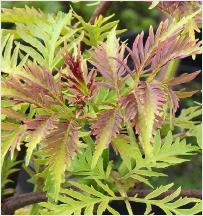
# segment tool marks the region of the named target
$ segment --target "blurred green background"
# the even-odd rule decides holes
[[[114,20],[120,20],[119,26],[120,30],[122,28],[128,29],[127,34],[132,33],[136,33],[148,29],[151,24],[155,29],[158,24],[161,16],[160,12],[156,8],[152,10],[148,9],[150,3],[142,2],[125,2],[112,2],[112,4],[106,15],[115,14]],[[167,169],[166,172],[169,176],[154,182],[154,184],[160,185],[158,184],[168,183],[172,181],[178,185],[182,185],[182,189],[201,189],[202,176],[201,173],[201,154],[196,156],[192,156],[192,162],[187,162],[181,165],[173,167]],[[2,1],[2,8],[23,7],[26,5],[30,7],[32,6],[41,10],[46,13],[54,13],[60,11],[67,12],[70,8],[70,6],[80,15],[87,21],[89,20],[91,16],[97,5],[92,2],[76,2],[74,3],[66,1],[13,1]],[[201,103],[201,92],[193,97],[182,102],[181,103],[181,107],[189,107],[194,105],[194,100]],[[191,82],[188,86],[188,88],[194,89],[201,89],[201,78],[198,79],[200,80]],[[197,61],[193,61],[195,62],[190,63],[190,66],[197,66],[201,67],[201,63],[197,63]],[[181,72],[187,72],[186,70]]]

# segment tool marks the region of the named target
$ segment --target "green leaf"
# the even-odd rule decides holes
[[[194,198],[188,197],[190,198],[186,197],[181,198],[183,197],[180,197],[180,198],[176,200],[176,201],[172,203],[168,203],[168,206],[172,208],[173,207],[174,208],[178,208],[182,206],[186,205],[193,202],[194,203],[195,202],[199,202],[200,200],[196,198]]]
[[[172,201],[179,196],[181,191],[181,187],[179,187],[176,191],[163,199],[162,200],[163,203],[166,203]]]
[[[36,62],[42,66],[48,68],[52,71],[60,62],[62,59],[62,50],[61,45],[66,44],[66,49],[69,53],[72,49],[76,49],[76,47],[83,38],[83,31],[78,35],[79,28],[70,27],[72,18],[72,12],[70,9],[70,12],[66,14],[62,12],[58,12],[55,16],[49,14],[48,16],[43,16],[43,19],[37,21],[39,22],[24,22],[24,24],[16,24],[16,31],[20,38],[24,41],[30,45],[20,45],[19,49],[24,51],[26,53],[32,58],[34,62]]]
[[[147,215],[151,213],[152,211],[152,206],[148,203],[146,203],[146,209],[144,215]]]
[[[199,125],[195,125],[191,131],[192,134],[191,135],[195,137],[196,137],[197,143],[200,148],[202,148],[202,124],[197,124]]]
[[[147,208],[146,209],[145,213],[147,213],[151,212],[151,209],[152,205],[158,206],[160,208],[168,215],[175,214],[190,214],[188,215],[196,214],[200,212],[201,212],[200,204],[201,200],[200,199],[184,197],[185,198],[179,197],[181,198],[177,199],[180,194],[181,190],[179,188],[173,192],[169,195],[164,197],[163,199],[159,198],[159,196],[164,194],[166,192],[174,185],[172,184],[174,183],[163,186],[161,186],[153,191],[143,198],[138,198],[135,196],[134,198],[135,202],[140,202],[145,203]],[[190,209],[184,209],[185,204],[186,205],[190,203],[196,203],[195,206]]]
[[[113,196],[111,197],[115,197],[115,195],[113,191],[111,190],[107,184],[104,184],[100,181],[99,180],[95,180],[98,185],[99,186],[105,191],[109,194],[107,195]]]
[[[12,53],[12,49],[14,44],[14,36],[8,33],[8,34],[2,36],[2,54],[1,58],[2,66],[2,72],[6,73],[7,74],[21,74],[24,69],[23,70],[23,66],[27,63],[28,57],[28,55],[22,56],[21,54],[21,58],[20,62],[17,61],[20,56],[20,51],[19,51],[21,46],[20,43],[16,43],[16,45]]]
[[[174,184],[172,183],[170,184],[169,184],[165,186],[160,186],[160,187],[156,189],[145,197],[147,199],[152,199],[157,197],[163,193],[169,190]]]
[[[161,137],[159,129],[156,134],[154,139],[153,154],[156,154],[154,155],[158,154],[161,148]]]
[[[200,203],[196,203],[195,206],[190,209],[179,209],[178,212],[179,214],[184,215],[191,215],[200,214],[200,213],[202,210],[202,204]]]
[[[132,174],[131,176],[130,174],[130,177],[136,180],[138,180],[138,181],[143,183],[147,185],[152,188],[153,188],[153,187],[149,181],[150,180],[148,180],[145,178],[141,176],[136,174]]]
[[[100,157],[95,168],[93,169],[91,169],[91,165],[92,161],[93,153],[92,151],[95,144],[91,137],[89,136],[81,138],[84,140],[87,145],[88,146],[84,149],[81,149],[76,156],[72,162],[70,167],[69,168],[69,172],[74,176],[83,176],[83,178],[88,179],[107,179],[110,174],[112,166],[111,163],[109,163],[105,171],[103,160],[103,159],[104,158]]]
[[[89,198],[80,192],[78,192],[74,190],[65,189],[61,189],[61,193],[63,193],[68,194],[66,195],[73,197],[71,198],[77,199],[81,201],[85,201]]]
[[[123,135],[118,135],[118,137],[114,138],[112,141],[112,142],[115,147],[115,148],[119,153],[122,159],[124,164],[125,164],[129,171],[132,170],[132,160],[136,160],[137,164],[138,167],[141,162],[142,157],[137,144],[129,144],[130,142],[129,138],[127,136]]]
[[[13,158],[15,149],[20,149],[20,146],[25,134],[26,130],[27,129],[25,125],[20,125],[16,130],[2,134],[2,160],[5,157],[9,149],[10,149],[11,153],[11,158]]]
[[[56,204],[48,203],[41,203],[40,205],[47,208],[49,214],[55,214],[53,215],[60,214],[91,214],[89,215],[95,214],[96,210],[98,214],[102,214],[106,209],[112,213],[117,214],[118,214],[114,209],[109,206],[109,202],[115,198],[115,194],[111,194],[114,196],[109,196],[110,190],[107,186],[99,181],[96,182],[100,183],[96,186],[100,189],[96,190],[93,186],[84,185],[75,181],[69,181],[71,188],[66,189],[62,189],[60,193],[64,195],[59,195],[59,198],[60,204],[54,203]],[[102,194],[99,190],[101,189],[106,191],[109,195]]]
[[[105,210],[107,209],[108,205],[108,201],[105,201],[101,202],[98,206],[97,211],[97,215],[102,215]]]
[[[29,8],[29,7],[25,5],[25,8],[14,8],[10,9],[6,8],[2,8],[2,16],[1,18],[2,22],[15,23],[24,23],[28,24],[32,23],[36,23],[42,20],[46,20],[46,18],[47,16],[41,12],[41,11],[34,8]]]
[[[12,160],[10,157],[6,157],[4,161],[2,161],[1,166],[1,191],[2,195],[5,195],[13,192],[12,190],[8,188],[7,190],[5,187],[9,182],[13,182],[12,181],[8,179],[9,175],[10,175],[20,170],[16,168],[15,169],[16,165],[17,165],[23,161],[18,160],[18,161],[16,160],[17,156],[17,154],[15,154]]]
[[[70,181],[69,182],[70,184],[80,189],[85,192],[93,195],[97,197],[101,197],[101,198],[106,196],[100,192],[96,190],[92,187],[86,186],[88,185],[83,185],[76,182]]]
[[[83,40],[88,46],[92,46],[96,47],[97,46],[102,42],[103,42],[106,37],[111,30],[115,27],[116,27],[119,21],[116,21],[105,23],[110,19],[115,15],[111,15],[107,17],[103,18],[103,16],[101,15],[96,18],[93,25],[88,22],[85,22],[83,18],[80,16],[76,14],[75,15],[75,16],[79,21],[83,28],[85,32],[85,36]],[[117,33],[119,34],[125,31],[126,30],[121,30]]]
[[[136,171],[136,173],[140,175],[152,177],[153,176],[157,177],[162,176],[167,176],[165,174],[153,171],[149,170],[140,170],[142,169]]]
[[[188,160],[180,157],[182,156],[191,155],[195,153],[199,148],[190,144],[186,144],[186,140],[184,139],[180,140],[178,137],[174,142],[173,140],[172,133],[173,132],[169,131],[163,142],[162,146],[160,148],[160,142],[161,136],[160,138],[160,133],[157,133],[156,138],[156,142],[153,147],[156,150],[153,150],[154,154],[152,159],[151,159],[153,163],[152,166],[157,167],[160,165],[164,167],[166,167],[172,165],[174,165]],[[159,148],[159,152],[158,150]]]
[[[111,207],[109,206],[108,205],[107,209],[111,214],[116,215],[120,215],[120,213]]]
[[[89,205],[85,208],[84,215],[94,215],[93,211],[94,209],[94,204],[91,204]]]
[[[182,109],[180,115],[174,119],[174,125],[179,127],[182,128],[189,129],[194,128],[197,123],[201,123],[199,121],[195,120],[194,119],[198,117],[202,114],[202,111],[200,106],[192,106],[194,107],[190,107],[186,109]]]

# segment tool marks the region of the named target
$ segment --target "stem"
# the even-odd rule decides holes
[[[14,211],[28,205],[38,203],[45,201],[47,201],[46,194],[43,192],[30,192],[32,193],[19,194],[21,195],[14,196],[6,200],[5,201],[2,206],[2,212],[0,212],[4,215],[12,215],[16,212]]]
[[[127,210],[129,214],[129,215],[133,215],[133,212],[129,201],[128,200],[124,200],[124,201],[126,205]]]
[[[129,215],[133,215],[132,209],[128,199],[128,197],[125,191],[122,187],[119,182],[115,181],[116,187],[117,185],[117,190],[118,190],[121,196],[121,197],[118,198],[122,198],[122,201],[123,199],[126,205],[127,210],[129,214]]]
[[[175,72],[176,73],[178,68],[180,64],[180,60],[178,59],[176,60],[174,60],[169,63],[168,68],[165,73],[161,74],[160,75],[160,79],[164,81],[171,79],[175,76]]]

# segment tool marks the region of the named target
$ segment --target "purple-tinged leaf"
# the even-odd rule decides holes
[[[177,58],[183,58],[188,56],[195,55],[201,53],[200,42],[195,41],[191,40],[184,36],[179,36],[179,33],[184,30],[185,25],[187,24],[194,14],[185,18],[184,18],[177,22],[173,21],[170,25],[168,20],[160,23],[157,29],[156,33],[154,33],[153,29],[154,28],[150,27],[148,37],[144,46],[143,39],[144,33],[138,34],[135,39],[133,44],[132,49],[127,48],[128,51],[133,61],[134,67],[133,71],[135,72],[144,73],[146,68],[152,70],[157,70],[157,74],[161,69],[165,65],[170,61]]]
[[[96,74],[95,73],[94,69],[93,69],[89,72],[85,61],[83,61],[82,56],[79,55],[76,59],[72,54],[65,54],[64,56],[64,60],[66,65],[69,72],[69,74],[61,74],[61,78],[65,81],[62,85],[65,87],[69,88],[70,91],[71,89],[72,97],[69,98],[70,102],[74,104],[78,104],[83,106],[87,100],[94,96],[94,93],[96,89],[95,81],[94,79]]]
[[[107,148],[111,141],[113,137],[115,137],[119,132],[120,124],[122,120],[122,118],[121,113],[120,113],[118,108],[113,108],[115,109],[107,110],[103,111],[98,118],[97,122],[93,125],[92,124],[91,128],[93,131],[93,135],[96,135],[96,144],[95,151],[93,157],[92,163],[92,167],[93,169],[96,165],[98,160],[102,153],[105,148]]]
[[[179,102],[180,100],[179,99],[173,90],[169,89],[169,95],[171,102],[171,107],[173,116],[175,116],[175,114],[177,110],[179,107]]]
[[[9,76],[6,80],[3,81],[2,86],[2,96],[4,96],[12,99],[16,102],[20,103],[27,102],[36,105],[36,106],[44,108],[44,107],[49,108],[54,104],[61,104],[63,103],[63,99],[61,87],[54,79],[54,78],[49,71],[45,69],[43,71],[40,67],[33,65],[30,66],[25,68],[25,73],[22,77],[22,75],[13,75]]]
[[[125,117],[128,121],[132,121],[133,125],[136,129],[136,131],[139,135],[140,140],[144,151],[147,156],[151,156],[152,152],[151,140],[154,130],[161,127],[163,120],[163,107],[166,102],[166,96],[159,83],[148,83],[144,81],[140,81],[135,91],[126,96],[121,99],[121,104],[125,111]]]
[[[155,70],[159,69],[165,65],[172,60],[177,59],[181,59],[192,55],[196,55],[201,53],[200,42],[196,43],[188,38],[186,37],[179,37],[173,40],[169,41],[167,41],[167,40],[159,46],[156,52],[156,53],[152,59],[151,66],[151,70]]]
[[[29,142],[25,145],[27,146],[26,161],[26,165],[28,165],[34,149],[36,148],[36,146],[42,142],[50,132],[52,130],[58,127],[54,124],[59,120],[51,116],[38,116],[36,119],[25,121],[28,131],[31,130],[29,133],[30,137]]]
[[[114,28],[109,34],[106,41],[99,46],[93,49],[91,57],[92,57],[91,62],[90,60],[91,63],[110,85],[117,90],[118,90],[119,86],[119,81],[124,77],[122,76],[126,76],[126,70],[127,66],[123,66],[126,65],[127,60],[124,56],[125,49],[125,45],[123,42],[120,46],[119,41],[116,37],[116,33]]]
[[[168,86],[170,86],[170,87],[185,83],[186,83],[193,80],[194,79],[198,76],[201,71],[195,71],[197,72],[189,73],[185,73],[181,75],[178,77],[176,77],[172,79],[167,82]]]
[[[131,121],[129,120],[134,120],[136,116],[138,111],[137,108],[138,110],[136,99],[134,94],[132,93],[128,95],[123,97],[121,100],[122,107],[124,108],[125,112],[125,114],[126,120]]]
[[[56,201],[60,190],[61,184],[63,182],[66,168],[70,165],[71,161],[75,155],[81,143],[79,140],[78,131],[79,127],[73,122],[59,122],[57,123],[56,124],[57,128],[53,129],[51,132],[46,138],[44,142],[46,146],[45,146],[44,150],[48,153],[48,161],[46,165],[48,166],[47,169],[50,174],[51,178],[51,180],[53,183],[53,195]]]

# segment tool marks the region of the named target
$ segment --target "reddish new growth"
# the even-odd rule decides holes
[[[94,77],[94,72],[92,69],[88,74],[88,68],[87,70],[86,64],[84,64],[84,68],[82,68],[82,59],[80,55],[76,58],[71,54],[66,54],[64,57],[64,61],[68,69],[69,73],[68,75],[64,74],[62,74],[62,78],[67,82],[64,82],[64,86],[68,87],[71,91],[72,95],[69,99],[71,102],[75,104],[84,105],[86,101],[92,97],[95,88]]]
[[[73,55],[71,54],[67,54],[64,59],[66,66],[68,66],[70,70],[75,78],[72,78],[70,75],[69,78],[70,80],[76,83],[78,83],[77,80],[82,83],[84,83],[84,80],[81,69],[81,60],[79,55],[76,59],[75,59]]]

